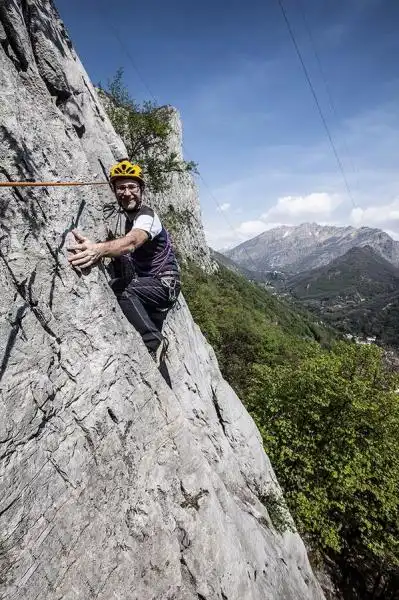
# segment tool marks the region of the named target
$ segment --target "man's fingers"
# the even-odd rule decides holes
[[[78,266],[82,268],[86,267],[91,266],[97,262],[98,262],[98,258],[92,255],[89,250],[77,254],[72,256],[68,259],[72,266],[73,267]]]
[[[79,260],[84,259],[88,257],[88,251],[86,250],[82,252],[80,252],[68,258],[69,262],[70,262],[73,264],[74,264]]]
[[[79,266],[80,267],[90,266],[94,262],[92,258],[90,257],[85,257],[80,259],[79,259],[72,262],[71,263],[73,267]]]
[[[83,251],[87,249],[85,243],[80,243],[82,244],[72,245],[67,248],[68,251]]]
[[[84,242],[88,239],[80,233],[79,232],[78,230],[74,229],[72,232],[76,240],[80,242]]]

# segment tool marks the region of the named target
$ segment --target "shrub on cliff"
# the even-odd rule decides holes
[[[170,151],[169,142],[172,133],[171,120],[171,109],[167,107],[159,107],[153,102],[149,101],[139,104],[131,97],[123,81],[123,70],[119,69],[114,77],[104,89],[99,83],[99,92],[102,99],[107,113],[115,130],[124,141],[131,160],[139,164],[144,170],[148,187],[154,192],[164,192],[171,186],[171,173],[195,172],[197,167],[196,163],[180,159],[176,152]]]

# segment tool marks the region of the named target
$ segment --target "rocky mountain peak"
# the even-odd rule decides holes
[[[303,223],[297,226],[282,226],[271,229],[225,252],[226,255],[240,265],[254,271],[265,273],[275,269],[284,271],[293,274],[310,270],[327,264],[339,256],[343,255],[352,247],[368,245],[395,265],[399,265],[399,242],[394,241],[387,233],[381,230],[368,227],[355,228],[350,226],[344,227],[321,225],[314,223]]]

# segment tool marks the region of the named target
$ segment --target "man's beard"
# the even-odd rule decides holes
[[[141,198],[133,198],[129,200],[128,205],[128,206],[120,200],[119,203],[122,209],[126,211],[127,212],[132,212],[137,211],[141,204]],[[135,205],[130,206],[130,204],[134,204]]]

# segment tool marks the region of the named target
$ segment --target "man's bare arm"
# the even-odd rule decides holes
[[[145,243],[149,237],[148,233],[140,229],[134,229],[124,236],[117,239],[103,242],[95,243],[84,237],[76,229],[72,232],[79,243],[75,246],[68,249],[78,252],[68,259],[72,266],[77,266],[81,268],[86,268],[93,265],[104,257],[117,257],[128,252],[133,251]]]
[[[148,233],[140,229],[136,229],[131,231],[123,237],[108,241],[102,242],[95,244],[99,247],[103,257],[117,257],[127,252],[133,251],[147,241],[149,237]]]

